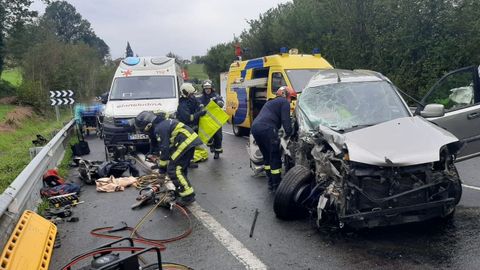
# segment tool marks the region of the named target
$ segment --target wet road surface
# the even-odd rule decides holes
[[[463,188],[463,197],[452,220],[437,220],[416,224],[356,231],[345,231],[317,230],[309,219],[288,222],[277,219],[272,210],[273,196],[268,193],[265,178],[253,177],[249,167],[246,149],[246,139],[224,134],[224,153],[219,160],[210,159],[200,165],[199,169],[190,169],[189,175],[196,191],[198,207],[207,213],[247,250],[270,269],[436,269],[440,268],[463,269],[478,269],[480,264],[480,191],[468,188]],[[81,198],[86,202],[74,209],[74,215],[80,217],[80,222],[59,224],[62,247],[55,250],[50,269],[57,269],[75,255],[109,241],[89,236],[90,230],[96,227],[114,225],[123,220],[132,226],[148,211],[148,207],[135,211],[129,210],[138,192],[132,186],[123,192],[107,194],[96,192],[94,186],[85,186]],[[231,250],[239,250],[237,245],[226,247],[221,235],[214,235],[208,225],[192,216],[194,232],[185,239],[169,244],[162,254],[163,260],[186,264],[197,269],[244,269],[251,265]],[[181,233],[185,227],[185,220],[177,213],[160,208],[140,231],[145,236],[151,238],[162,238]],[[476,169],[480,164],[480,159],[474,159],[457,164],[464,184],[480,187],[480,180]],[[103,160],[102,141],[93,139],[89,142],[93,153],[85,158],[93,160]],[[248,237],[256,208],[259,212],[253,237]],[[76,172],[73,168],[71,178],[76,179]],[[229,133],[231,129],[227,127],[225,131]]]

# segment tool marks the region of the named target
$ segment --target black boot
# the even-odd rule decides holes
[[[215,152],[214,155],[214,159],[219,159],[220,152],[219,154],[219,152]]]
[[[189,205],[194,202],[195,202],[195,193],[192,193],[192,194],[182,197],[180,197],[178,198],[176,203],[181,206],[183,207]]]
[[[276,175],[272,175],[271,179],[272,185],[271,183],[272,187],[272,191],[275,192],[277,189],[279,185],[281,180],[281,176],[278,174]]]
[[[200,166],[196,163],[192,162],[189,164],[189,168],[197,168]]]
[[[273,192],[273,182],[271,176],[267,176],[268,178],[268,190],[269,192]]]

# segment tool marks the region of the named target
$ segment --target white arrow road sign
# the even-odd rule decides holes
[[[76,101],[72,98],[51,98],[50,101],[52,106],[65,105],[74,104],[75,102]]]
[[[72,97],[74,94],[75,93],[71,90],[58,90],[54,91],[50,91],[50,98],[68,97]]]

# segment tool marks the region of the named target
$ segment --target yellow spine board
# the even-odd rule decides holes
[[[48,270],[49,265],[53,250],[54,243],[57,231],[57,227],[52,223],[34,212],[26,210],[20,218],[9,240],[5,246],[0,259],[0,270],[12,270],[16,269],[29,270],[31,269]]]
[[[207,144],[211,138],[228,120],[229,116],[214,102],[210,101],[205,108],[206,108],[207,114],[204,116],[200,117],[199,124],[199,130],[198,134],[203,143]]]

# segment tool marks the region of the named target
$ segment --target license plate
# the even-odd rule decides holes
[[[129,140],[142,140],[150,138],[147,136],[149,135],[143,134],[129,134],[128,137]]]

